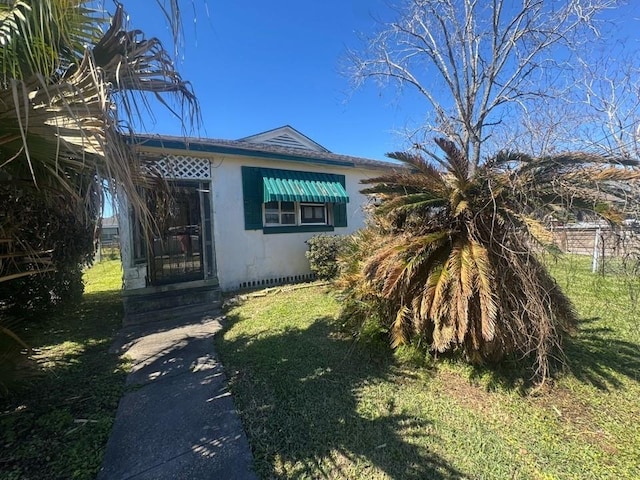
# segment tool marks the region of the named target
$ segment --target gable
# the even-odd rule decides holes
[[[243,138],[239,140],[240,142],[267,144],[282,147],[320,152],[330,152],[328,150],[288,125]]]

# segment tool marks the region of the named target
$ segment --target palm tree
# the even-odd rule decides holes
[[[155,95],[168,106],[162,95],[174,93],[182,111],[175,112],[181,121],[199,120],[197,101],[188,83],[183,80],[175,69],[170,56],[156,38],[146,39],[139,30],[128,31],[125,26],[126,14],[119,3],[110,19],[104,12],[90,8],[97,3],[90,0],[15,0],[0,3],[0,197],[0,205],[14,205],[0,212],[0,285],[58,269],[55,260],[65,253],[52,251],[41,240],[28,234],[29,218],[21,213],[20,200],[54,210],[66,223],[71,218],[84,230],[93,228],[99,213],[103,186],[107,185],[114,195],[123,191],[143,220],[148,214],[137,190],[144,181],[138,162],[127,143],[127,120],[140,114],[140,109],[148,108],[145,93]],[[172,22],[174,37],[178,37],[178,0],[158,1],[158,6]],[[0,322],[5,301],[0,298]],[[0,333],[10,331],[1,326]]]
[[[0,183],[18,186],[73,212],[82,220],[90,204],[101,197],[94,192],[105,182],[115,191],[122,190],[130,197],[135,208],[143,210],[145,205],[138,197],[136,186],[142,181],[138,164],[126,142],[124,120],[138,114],[147,105],[143,93],[175,93],[182,102],[182,118],[197,118],[197,103],[188,83],[183,81],[175,70],[171,59],[157,39],[145,39],[140,31],[127,31],[124,27],[126,15],[119,4],[109,26],[104,13],[90,9],[88,0],[60,0],[36,1],[16,0],[0,6]],[[5,255],[41,254],[46,261],[46,252],[31,251],[19,237],[14,225],[2,223],[0,233],[5,243]],[[0,269],[0,281],[31,273],[16,271],[18,262],[5,256]],[[102,26],[109,27],[103,34]]]
[[[617,222],[621,221],[625,202],[638,202],[639,162],[626,159],[615,159],[582,153],[569,153],[540,158],[508,152],[501,153],[470,173],[468,161],[451,141],[439,139],[437,143],[445,154],[444,159],[432,154],[429,162],[419,153],[392,153],[389,157],[402,161],[407,167],[364,182],[373,185],[362,191],[382,199],[373,212],[371,226],[355,238],[341,283],[350,300],[351,314],[362,319],[372,315],[382,320],[389,330],[393,347],[412,342],[425,345],[433,352],[462,351],[471,362],[497,362],[509,353],[532,358],[538,380],[548,378],[551,360],[562,356],[562,336],[575,328],[577,320],[574,308],[539,259],[537,253],[553,246],[547,226],[552,219],[566,220],[574,215],[590,216]]]

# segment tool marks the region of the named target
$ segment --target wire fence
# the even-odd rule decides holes
[[[111,260],[120,258],[120,244],[117,237],[111,239],[101,240],[97,243],[96,248],[94,259],[95,262],[99,262],[103,260]]]
[[[604,275],[640,275],[640,224],[625,225],[620,227],[612,227],[608,225],[576,224],[575,225],[555,226],[553,230],[554,242],[561,251],[566,253],[589,256],[591,257],[592,272]]]

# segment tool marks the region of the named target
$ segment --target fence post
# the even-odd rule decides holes
[[[602,229],[598,226],[595,233],[594,246],[592,260],[592,273],[596,273],[598,267],[599,251],[599,242],[601,230]]]

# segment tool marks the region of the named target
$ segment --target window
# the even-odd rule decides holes
[[[303,204],[296,202],[284,202],[272,201],[264,203],[264,215],[263,224],[267,227],[273,226],[298,225],[329,225],[328,204]]]
[[[272,201],[264,204],[264,225],[296,225],[296,211],[294,202],[284,202]]]
[[[300,224],[327,224],[327,209],[325,204],[301,204],[300,209],[301,214],[300,217]]]
[[[319,232],[332,231],[337,227],[347,227],[347,205],[349,198],[345,188],[345,176],[335,174],[273,169],[241,166],[245,230],[261,230],[265,233]]]

